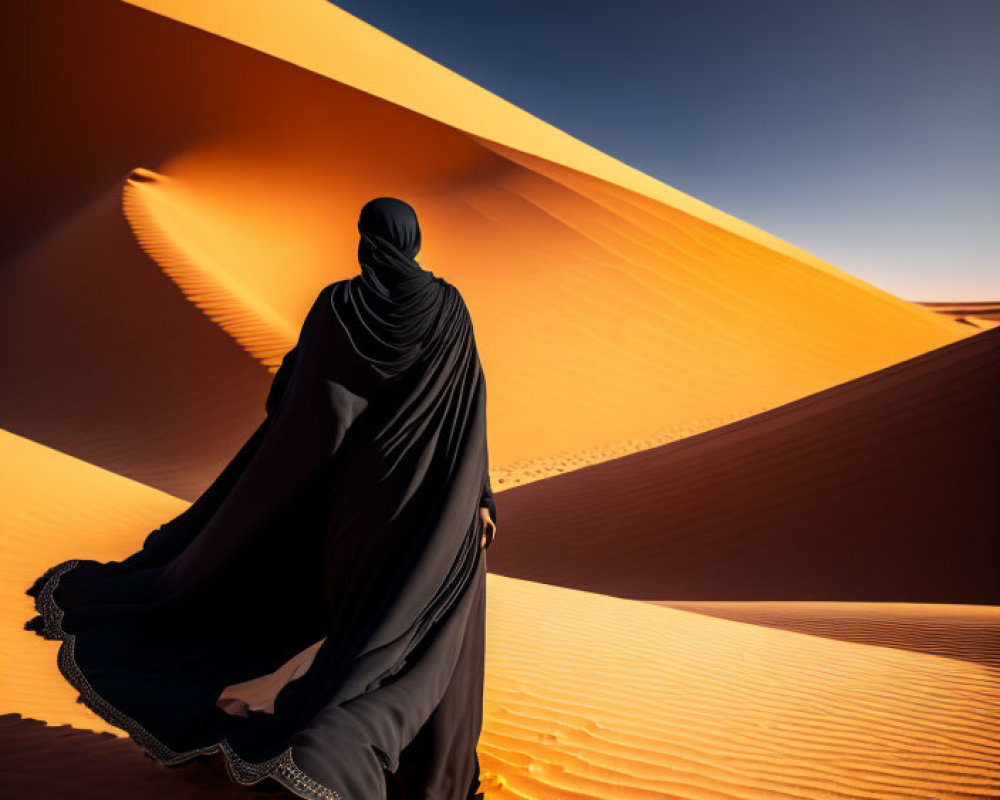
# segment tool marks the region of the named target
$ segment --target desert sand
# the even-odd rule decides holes
[[[1000,604],[1000,541],[998,537],[1000,456],[1000,329],[990,330],[772,410],[703,433],[497,494],[497,513],[507,536],[490,563],[498,574],[638,599],[891,601]]]
[[[693,601],[649,601],[674,608],[752,624],[795,631],[811,635],[882,647],[892,647],[974,662],[993,669],[1000,668],[1000,651],[997,627],[997,606],[921,603],[802,601]]]
[[[507,103],[320,0],[235,6],[231,3],[163,3],[161,9],[192,24],[111,0],[43,1],[4,7],[4,24],[21,32],[21,45],[1,53],[13,97],[27,110],[10,121],[9,136],[26,145],[2,153],[11,212],[3,219],[4,285],[0,309],[10,339],[32,345],[0,351],[0,363],[14,388],[0,405],[0,426],[191,501],[262,416],[266,383],[321,285],[356,273],[356,215],[365,201],[382,193],[405,197],[417,209],[425,235],[420,263],[460,286],[476,321],[478,346],[489,377],[491,465],[499,488],[716,427],[802,397],[976,333],[977,329],[910,303],[628,167]]]
[[[980,606],[908,604],[789,604],[766,613],[756,603],[670,607],[490,574],[488,588],[485,720],[479,751],[488,798],[680,798],[991,797],[1000,792],[1000,608]],[[8,510],[0,571],[3,697],[1,769],[9,787],[26,787],[37,797],[78,796],[87,785],[100,797],[129,797],[142,785],[148,796],[173,797],[182,786],[194,797],[236,796],[205,763],[166,771],[144,758],[139,748],[93,734],[117,731],[75,701],[75,692],[57,674],[54,655],[58,644],[17,630],[31,609],[22,587],[52,560],[82,555],[110,560],[133,552],[138,535],[184,504],[156,490],[11,434],[0,437],[2,507]],[[54,478],[47,488],[33,477],[43,472]],[[946,627],[929,646],[928,630]],[[966,632],[973,627],[979,634],[973,647]]]
[[[320,286],[356,274],[356,213],[371,196],[398,195],[415,205],[425,233],[420,263],[459,286],[472,312],[488,378],[491,469],[500,525],[489,559],[486,704],[480,755],[487,798],[986,798],[1000,796],[1000,696],[995,520],[997,348],[989,309],[908,302],[595,150],[321,0],[40,1],[3,6],[0,19],[16,35],[0,57],[16,114],[6,121],[5,211],[0,224],[3,395],[0,399],[0,773],[12,797],[247,797],[210,761],[164,770],[80,703],[56,669],[56,645],[21,629],[33,612],[24,589],[50,565],[68,558],[121,559],[204,490],[262,419],[270,378]]]

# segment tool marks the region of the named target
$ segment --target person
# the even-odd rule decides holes
[[[422,243],[415,209],[398,198],[377,197],[363,207],[358,221],[360,273],[322,288],[306,316],[296,344],[283,358],[265,401],[266,417],[205,492],[185,511],[147,535],[141,549],[119,562],[71,559],[52,566],[28,589],[38,613],[24,628],[60,643],[57,665],[87,707],[128,734],[153,761],[170,766],[218,753],[233,781],[321,800],[480,799],[477,746],[482,722],[485,637],[485,554],[496,536],[496,508],[489,476],[485,379],[470,314],[458,289],[414,260]]]

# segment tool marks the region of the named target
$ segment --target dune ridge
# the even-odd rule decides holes
[[[249,291],[203,254],[198,257],[184,252],[171,237],[164,235],[171,219],[185,216],[184,204],[163,205],[163,200],[171,195],[161,192],[154,195],[155,199],[144,199],[144,188],[156,182],[171,181],[169,177],[144,168],[137,168],[130,173],[122,192],[122,210],[139,246],[154,260],[182,291],[188,300],[228,333],[232,338],[273,373],[277,372],[283,356],[295,343],[302,320],[293,320],[271,307],[264,298]]]
[[[4,8],[4,21],[25,36],[2,56],[15,98],[30,110],[44,96],[45,108],[10,121],[24,148],[2,154],[17,204],[3,220],[5,307],[12,329],[35,337],[31,354],[0,350],[0,365],[19,388],[0,403],[0,426],[191,500],[258,421],[268,378],[320,286],[356,273],[356,212],[372,195],[395,194],[414,202],[426,234],[421,263],[459,286],[477,323],[477,342],[490,382],[490,451],[499,489],[688,435],[777,406],[976,333],[974,329],[746,233],[739,226],[697,216],[684,202],[650,198],[627,180],[551,151],[553,138],[520,150],[402,104],[398,91],[430,92],[436,70],[428,68],[384,97],[296,63],[133,5],[102,0],[84,5],[58,0]],[[325,3],[288,3],[288,45],[304,19],[330,8],[321,36],[352,38],[359,25]],[[39,302],[58,280],[83,284],[80,305],[93,311],[85,326]],[[416,56],[384,36],[372,36],[368,58],[406,65]],[[102,289],[123,287],[167,277],[177,291],[136,297]],[[61,364],[79,351],[86,353],[93,375],[39,369],[36,364]],[[120,186],[118,219],[92,216],[93,202]],[[178,299],[199,310],[215,329],[181,320]],[[142,429],[179,432],[172,455]],[[58,397],[102,397],[73,409],[72,431]],[[470,106],[510,111],[470,89]],[[211,431],[211,446],[188,429],[198,421]],[[55,140],[55,130],[76,129],[70,148]],[[210,15],[230,6],[212,3],[189,10]],[[46,62],[45,73],[25,72],[22,63]],[[219,331],[231,340],[232,353],[220,353]],[[121,368],[122,350],[133,354],[132,367]],[[115,350],[104,343],[117,337],[129,343]]]
[[[541,156],[623,186],[753,240],[851,281],[856,279],[814,255],[680,191],[592,147],[421,54],[333,4],[295,0],[283,3],[279,8],[263,0],[217,0],[213,3],[181,2],[174,0],[125,0],[131,4],[225,38],[384,99],[485,140]]]
[[[490,389],[490,454],[502,525],[489,553],[486,702],[480,753],[489,798],[994,798],[1000,796],[995,528],[1000,331],[984,330],[993,311],[908,302],[595,150],[320,0],[183,2],[38,0],[4,7],[0,19],[18,34],[0,54],[8,95],[22,112],[6,122],[16,146],[0,151],[11,201],[0,219],[0,313],[8,327],[0,358],[9,389],[0,403],[0,625],[1,767],[35,795],[212,796],[247,793],[217,772],[155,769],[111,727],[82,706],[56,669],[54,644],[21,629],[33,612],[23,589],[51,564],[70,558],[121,559],[204,489],[262,419],[271,374],[321,285],[356,274],[356,212],[372,195],[395,194],[414,203],[426,235],[420,262],[460,287],[473,315]]]
[[[270,375],[227,334],[187,300],[175,284],[141,251],[121,210],[121,192],[128,175],[123,175],[36,245],[21,252],[0,270],[4,291],[0,293],[0,312],[5,328],[0,354],[5,381],[0,407],[0,428],[191,501],[211,483],[264,417]]]
[[[937,313],[948,316],[961,323],[982,329],[989,329],[1000,325],[1000,302],[994,301],[969,301],[965,302],[949,301],[915,301],[916,303]]]
[[[1000,329],[993,329],[773,410],[695,436],[510,490],[497,496],[498,516],[505,520],[491,563],[492,571],[510,576],[638,599],[669,600],[817,600],[999,604],[1000,543],[995,534],[1000,505],[995,476],[1000,473],[1000,420],[995,409],[1000,390]]]
[[[807,602],[762,601],[754,602],[720,601],[648,601],[673,608],[753,624],[857,643],[910,650],[969,661],[1000,670],[1000,638],[996,634],[1000,623],[1000,607],[992,605],[969,605],[922,603]]]

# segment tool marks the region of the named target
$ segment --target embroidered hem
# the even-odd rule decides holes
[[[72,559],[51,567],[39,580],[42,585],[34,602],[45,628],[38,632],[46,639],[61,641],[57,659],[58,668],[67,681],[79,691],[81,702],[109,723],[126,731],[150,759],[169,766],[184,763],[197,757],[222,751],[229,776],[240,785],[251,785],[270,777],[298,796],[312,800],[348,800],[343,794],[308,775],[294,760],[291,746],[275,757],[262,762],[251,762],[244,759],[234,750],[226,739],[211,745],[184,752],[174,751],[154,736],[139,723],[115,707],[95,691],[75,660],[75,635],[67,633],[61,625],[64,612],[55,601],[54,594],[62,576],[80,564],[79,559]],[[383,768],[390,769],[386,757],[378,748],[372,748]]]

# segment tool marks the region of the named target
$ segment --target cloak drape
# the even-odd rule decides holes
[[[29,588],[39,614],[24,627],[61,642],[57,665],[89,708],[130,735],[149,757],[166,765],[221,751],[232,780],[247,785],[271,777],[300,796],[328,800],[385,800],[395,788],[415,797],[454,800],[472,795],[479,777],[476,750],[482,719],[486,567],[479,504],[495,509],[489,483],[486,437],[486,385],[468,309],[456,287],[427,270],[380,294],[364,274],[325,286],[309,310],[296,345],[280,364],[265,405],[266,417],[209,488],[186,511],[149,534],[140,550],[119,563],[72,558],[51,568]],[[226,688],[276,672],[311,647],[314,652],[273,697],[273,713],[248,703],[236,714],[219,702]]]

